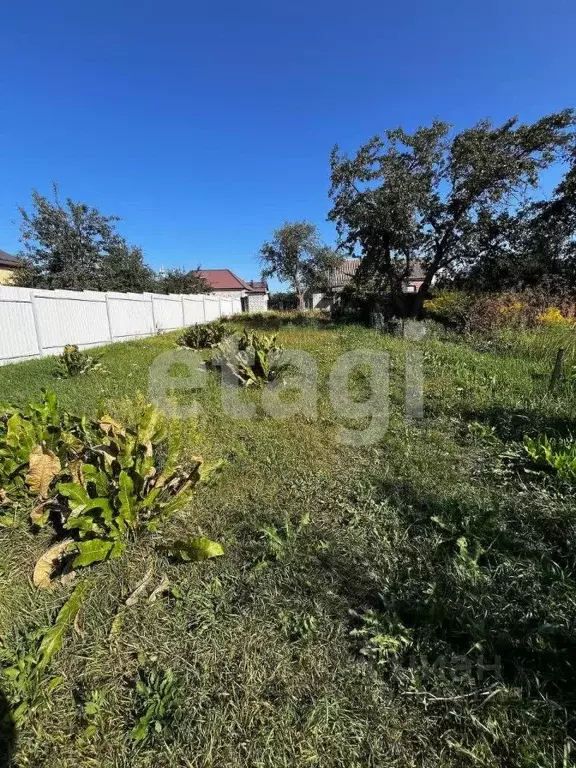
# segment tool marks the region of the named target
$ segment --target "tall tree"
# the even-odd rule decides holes
[[[331,154],[331,196],[333,205],[328,218],[336,223],[341,243],[351,252],[360,250],[364,257],[356,279],[370,281],[381,290],[389,291],[398,309],[404,309],[403,286],[416,261],[422,266],[425,276],[412,310],[417,311],[437,272],[478,260],[487,249],[478,247],[487,233],[486,222],[493,221],[523,200],[528,191],[537,186],[540,172],[552,164],[573,140],[574,110],[564,110],[527,125],[521,124],[514,117],[498,127],[486,119],[453,136],[449,124],[438,121],[409,133],[399,128],[374,137],[351,158],[341,154],[336,145]]]
[[[140,249],[129,245],[115,228],[118,217],[104,215],[98,210],[83,203],[75,202],[69,198],[63,204],[59,199],[57,186],[54,185],[53,201],[33,190],[31,213],[21,207],[21,241],[24,247],[20,254],[25,267],[17,272],[16,283],[21,286],[58,289],[135,291],[150,290],[153,283],[153,272],[145,263]]]
[[[282,281],[289,283],[297,297],[298,308],[304,308],[306,292],[315,288],[322,290],[329,272],[341,259],[333,250],[321,242],[315,225],[302,221],[300,222],[286,222],[278,229],[274,231],[272,240],[264,243],[260,250],[260,256],[263,267],[262,276],[266,278],[275,276]]]

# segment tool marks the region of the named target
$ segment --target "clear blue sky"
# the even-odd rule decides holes
[[[27,205],[32,187],[47,194],[54,179],[63,194],[121,216],[120,230],[129,240],[142,246],[152,266],[230,267],[247,279],[259,276],[257,252],[262,241],[285,220],[306,219],[317,223],[328,242],[334,234],[326,222],[329,150],[335,142],[351,151],[373,134],[400,124],[409,129],[439,116],[461,128],[487,115],[498,121],[516,113],[525,121],[576,103],[576,5],[573,0],[487,0],[417,0],[413,2],[295,0],[291,2],[204,2],[104,0],[94,3],[60,0],[54,3],[24,0],[4,4],[0,19],[2,63],[0,77],[0,248],[14,253],[18,248],[17,205]]]

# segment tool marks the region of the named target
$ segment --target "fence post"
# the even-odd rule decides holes
[[[44,348],[43,346],[37,307],[34,293],[34,289],[30,289],[30,297],[32,309],[33,318],[35,330],[37,343],[39,351],[39,356],[42,357],[44,356]]]
[[[154,330],[153,335],[157,334],[159,329],[157,328],[156,319],[154,308],[154,297],[152,293],[150,293],[151,310],[152,314],[153,326]]]
[[[112,332],[112,326],[109,305],[109,296],[107,291],[105,295],[106,310],[108,323],[108,326],[110,341],[114,340]]]
[[[559,348],[557,352],[555,363],[552,373],[549,385],[549,392],[554,392],[560,380],[562,373],[564,358],[565,351],[563,348]]]
[[[204,295],[202,295],[203,315],[203,317],[202,322],[205,323],[206,321],[206,296]]]
[[[180,294],[181,305],[182,311],[182,327],[183,329],[186,325],[186,321],[185,308],[184,295]]]

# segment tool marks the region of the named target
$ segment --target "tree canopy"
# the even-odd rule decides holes
[[[351,253],[361,252],[363,259],[356,277],[389,292],[398,305],[403,305],[403,285],[416,262],[423,268],[424,280],[418,292],[421,301],[437,273],[451,269],[472,268],[494,249],[499,239],[508,239],[518,223],[516,212],[527,202],[529,192],[537,187],[541,173],[559,158],[565,157],[574,145],[574,111],[565,110],[547,116],[531,124],[521,124],[513,117],[497,127],[486,119],[454,135],[447,123],[436,120],[428,127],[420,127],[411,134],[399,128],[373,138],[360,148],[352,158],[341,153],[336,145],[331,154],[331,197],[333,205],[328,217],[336,224],[341,244]]]
[[[197,273],[197,271],[176,268],[166,270],[158,274],[156,284],[155,290],[160,293],[188,294],[199,293],[209,293],[212,289],[208,282]]]
[[[263,268],[262,274],[264,278],[275,276],[282,281],[289,283],[296,295],[299,309],[304,307],[306,293],[314,289],[323,290],[330,270],[340,261],[340,257],[329,247],[321,243],[316,226],[303,220],[295,222],[287,222],[274,232],[272,240],[264,243],[259,251]]]
[[[95,208],[68,198],[63,203],[54,184],[52,200],[33,190],[31,212],[21,207],[21,240],[24,249],[19,254],[24,266],[14,274],[14,283],[20,286],[55,289],[132,292],[189,293],[210,292],[210,286],[197,275],[184,270],[172,269],[158,275],[145,263],[143,252],[138,246],[130,245],[116,230],[118,216],[106,215]]]

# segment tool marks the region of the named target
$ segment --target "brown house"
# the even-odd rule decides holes
[[[21,265],[17,258],[1,250],[0,251],[0,284],[5,284],[10,283],[15,270],[17,270]]]
[[[250,280],[244,281],[228,269],[201,269],[195,272],[211,286],[213,295],[232,298],[241,298],[242,311],[267,311],[269,291],[266,282]]]

